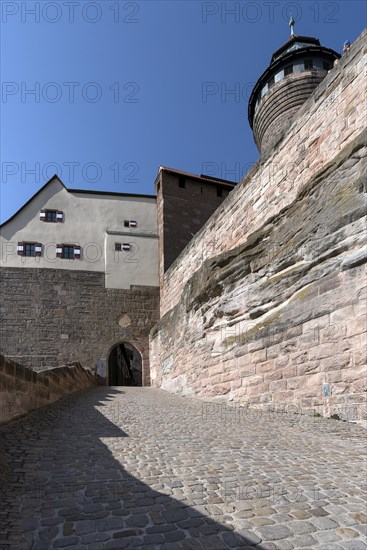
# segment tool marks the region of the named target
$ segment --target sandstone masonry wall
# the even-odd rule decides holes
[[[257,408],[279,408],[328,416],[335,414],[348,420],[366,421],[367,382],[366,377],[366,212],[367,206],[366,169],[367,163],[365,98],[366,36],[365,31],[352,47],[349,56],[342,59],[315,91],[272,154],[259,160],[239,187],[235,189],[166,273],[161,296],[162,319],[151,333],[151,375],[153,384],[168,390],[208,398],[235,402]]]
[[[141,352],[143,363],[143,383],[149,386],[149,332],[158,319],[159,297],[159,289],[151,287],[134,287],[130,290],[105,288],[104,273],[49,269],[2,268],[0,273],[1,319],[1,331],[0,336],[1,352],[7,357],[35,370],[59,366],[74,361],[91,370],[97,369],[100,376],[106,372],[109,352],[114,345],[121,342],[130,342]],[[130,321],[129,326],[120,326],[119,321],[126,314]]]
[[[261,157],[238,186],[234,189],[204,226],[195,236],[165,274],[161,285],[161,315],[163,315],[178,303],[185,285],[204,260],[233,248],[243,243],[270,218],[293,203],[298,193],[309,179],[331,164],[340,151],[357,137],[366,122],[365,108],[367,96],[365,82],[366,60],[366,30],[352,46],[348,56],[344,56],[325,78],[305,104],[301,108],[285,133],[283,138],[270,153]]]
[[[82,368],[78,363],[49,370],[38,373],[14,362],[0,354],[0,424],[4,423],[25,413],[56,401],[61,398],[82,389],[94,386],[98,383],[97,376],[91,372]]]

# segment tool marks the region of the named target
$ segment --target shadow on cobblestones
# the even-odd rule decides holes
[[[56,548],[81,549],[108,549],[138,548],[172,550],[177,548],[188,549],[262,548],[261,539],[253,532],[234,532],[233,526],[224,524],[204,514],[204,506],[186,505],[185,498],[177,499],[170,496],[182,485],[179,481],[165,478],[151,453],[144,454],[144,444],[135,433],[129,435],[129,427],[139,412],[132,398],[124,400],[124,388],[96,388],[67,397],[55,404],[33,412],[0,428],[1,502],[2,500],[0,548],[10,550],[47,550]],[[131,451],[127,454],[121,446],[121,439],[131,437]],[[137,476],[126,471],[128,466]],[[166,456],[167,463],[175,458]],[[157,455],[160,450],[157,440]]]

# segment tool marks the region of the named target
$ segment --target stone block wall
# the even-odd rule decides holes
[[[293,203],[307,181],[330,166],[340,151],[357,137],[366,123],[366,115],[365,108],[367,96],[365,83],[366,59],[366,30],[352,46],[348,56],[344,56],[337,65],[333,68],[298,112],[296,118],[292,120],[282,139],[272,151],[262,156],[211,217],[205,225],[194,237],[164,275],[161,285],[161,317],[177,304],[186,284],[204,260],[230,250],[246,241],[270,219],[282,210]]]
[[[143,367],[143,384],[149,386],[149,331],[158,320],[159,302],[159,289],[152,287],[134,287],[130,290],[105,288],[104,273],[80,271],[35,268],[31,269],[2,267],[0,271],[1,321],[0,343],[1,351],[5,356],[35,370],[59,366],[74,361],[91,370],[97,370],[100,376],[106,376],[109,351],[118,343],[127,342],[135,346],[142,355]]]
[[[94,386],[98,383],[97,375],[83,368],[78,363],[48,370],[38,373],[0,355],[0,425],[27,412],[54,402],[63,397],[79,390]]]
[[[366,376],[367,321],[366,296],[366,227],[367,195],[366,180],[367,162],[364,70],[366,66],[366,32],[352,46],[350,54],[337,65],[315,91],[271,156],[261,158],[239,187],[235,189],[166,273],[161,304],[162,319],[151,333],[151,375],[153,384],[170,391],[233,402],[260,408],[280,407],[327,416],[335,414],[344,419],[366,422],[367,381]]]

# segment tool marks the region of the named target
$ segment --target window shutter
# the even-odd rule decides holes
[[[46,219],[46,212],[45,210],[41,210],[40,213],[40,219],[41,221],[45,221]]]
[[[42,256],[42,244],[40,243],[35,243],[35,256]]]
[[[78,245],[74,245],[74,258],[76,259],[80,259],[81,257],[81,247]]]
[[[19,256],[20,255],[23,256],[25,252],[24,246],[24,242],[18,242],[17,248],[17,252]]]
[[[63,248],[62,244],[57,244],[56,247],[56,257],[62,258],[63,256]]]
[[[131,245],[128,243],[123,243],[122,246],[122,250],[128,251],[131,250]]]
[[[63,212],[61,211],[57,211],[56,214],[56,221],[59,222],[63,222]]]

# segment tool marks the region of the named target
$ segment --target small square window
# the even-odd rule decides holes
[[[132,248],[131,244],[127,243],[115,243],[115,251],[128,251],[132,249]]]
[[[42,255],[42,244],[40,243],[28,242],[18,242],[17,251],[18,255],[22,256],[35,257],[39,256],[38,257]]]
[[[312,59],[308,59],[304,60],[304,66],[305,70],[310,70],[314,68],[313,61]]]
[[[288,65],[290,66],[285,67],[284,72],[284,76],[288,76],[288,75],[293,73],[293,65]]]
[[[64,245],[63,248],[62,253],[62,257],[65,259],[74,259],[74,246],[68,245]]]
[[[53,223],[58,222],[63,222],[63,211],[53,210],[44,209],[40,211],[40,220],[45,222],[49,222]]]
[[[134,220],[124,220],[124,227],[128,227],[129,228],[133,227],[137,227],[137,222]]]
[[[24,246],[24,255],[27,256],[36,256],[36,252],[35,247],[36,249],[36,243],[25,243]]]
[[[46,222],[55,222],[57,221],[56,217],[57,211],[55,210],[46,210],[46,214],[45,219]]]

